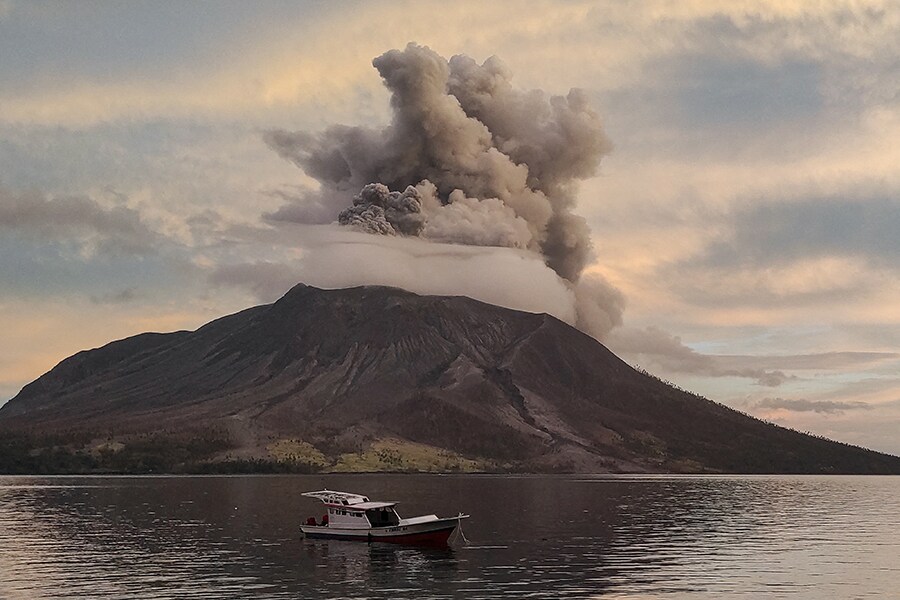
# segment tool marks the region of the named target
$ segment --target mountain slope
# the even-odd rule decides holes
[[[420,296],[397,289],[374,287],[326,291],[299,284],[273,305],[255,307],[214,321],[195,331],[140,335],[72,356],[28,386],[0,410],[0,426],[8,431],[91,432],[119,440],[139,434],[196,435],[214,430],[228,439],[228,458],[278,458],[277,447],[301,447],[321,467],[330,468],[351,454],[357,458],[387,439],[396,448],[430,448],[445,457],[475,460],[482,468],[595,471],[900,472],[900,459],[797,433],[746,416],[635,371],[598,342],[550,316],[518,312],[459,297]],[[402,456],[394,456],[395,467],[416,468]],[[378,450],[383,463],[392,450]]]

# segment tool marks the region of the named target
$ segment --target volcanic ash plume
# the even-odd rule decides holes
[[[338,222],[342,225],[350,225],[368,233],[391,235],[398,233],[413,236],[419,235],[426,222],[421,214],[422,202],[418,190],[409,185],[404,192],[390,191],[384,184],[374,183],[365,186],[353,199],[353,206],[342,211],[338,216]]]
[[[511,85],[511,74],[499,59],[492,57],[480,65],[462,54],[447,61],[429,48],[410,43],[404,50],[390,50],[372,61],[391,94],[392,122],[384,128],[333,126],[318,134],[270,130],[266,135],[267,144],[321,183],[318,193],[303,200],[316,205],[316,212],[298,206],[286,206],[268,218],[291,220],[329,208],[340,223],[373,234],[413,236],[444,243],[521,248],[539,253],[550,268],[574,286],[592,255],[589,227],[583,218],[573,213],[577,181],[595,175],[601,159],[611,148],[596,113],[589,107],[585,93],[573,88],[566,96],[550,96],[539,90],[521,91]],[[606,285],[598,296],[586,288],[579,293],[579,305],[591,306],[592,322],[620,323],[621,296],[608,303],[615,290]],[[596,311],[609,311],[608,318],[597,318]]]

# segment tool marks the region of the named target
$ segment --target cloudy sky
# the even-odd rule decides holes
[[[460,293],[521,309],[547,311],[575,324],[572,290],[533,251],[372,236],[326,223],[336,217],[317,201],[319,183],[272,142],[273,132],[316,134],[335,124],[379,130],[392,121],[390,96],[372,60],[413,41],[448,59],[464,53],[480,64],[496,54],[517,90],[543,90],[547,99],[580,88],[612,146],[594,175],[579,182],[575,212],[587,219],[594,250],[583,278],[599,282],[619,312],[595,334],[630,363],[724,404],[794,428],[900,455],[900,73],[900,6],[895,2],[728,1],[543,3],[317,2],[0,2],[0,403],[66,356],[147,330],[192,329],[218,316],[277,298],[298,281],[331,287],[368,283],[398,285],[424,293]]]

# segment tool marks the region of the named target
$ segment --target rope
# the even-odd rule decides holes
[[[463,531],[462,524],[462,519],[458,519],[458,525],[453,535],[453,542],[454,544],[460,537],[463,541],[463,545],[469,545],[469,541],[466,537]]]

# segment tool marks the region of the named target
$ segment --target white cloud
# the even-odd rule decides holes
[[[532,312],[545,312],[571,324],[575,323],[575,298],[570,288],[533,253],[507,248],[491,248],[442,244],[411,238],[391,238],[360,233],[333,226],[301,226],[297,225],[280,234],[294,236],[295,245],[302,250],[294,260],[275,264],[270,261],[247,263],[218,264],[209,274],[215,285],[235,285],[249,288],[263,301],[275,300],[286,291],[288,284],[301,282],[324,288],[341,288],[362,285],[382,285],[398,287],[421,294],[440,295],[462,295],[496,305]]]

